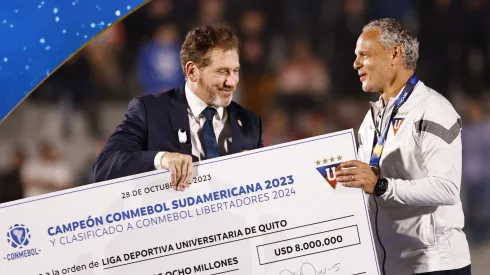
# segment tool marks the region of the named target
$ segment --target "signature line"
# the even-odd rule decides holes
[[[224,272],[214,273],[213,273],[209,275],[214,275],[227,273],[237,271],[240,269],[232,269],[234,270],[222,271]],[[358,273],[361,274],[363,273]]]

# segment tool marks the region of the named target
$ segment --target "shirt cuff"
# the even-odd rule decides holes
[[[161,164],[161,160],[163,156],[166,152],[158,152],[155,157],[154,160],[154,165],[155,169],[162,169]]]

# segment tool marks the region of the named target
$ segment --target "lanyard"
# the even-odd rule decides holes
[[[415,87],[418,82],[418,78],[414,73],[408,81],[404,88],[402,92],[395,102],[395,105],[390,116],[389,122],[385,124],[383,130],[378,137],[375,130],[375,140],[376,144],[373,149],[370,161],[370,166],[377,168],[379,168],[379,164],[384,145],[387,138],[387,135],[389,131],[390,126],[394,117],[397,113],[400,107],[406,102],[408,98],[412,93]]]

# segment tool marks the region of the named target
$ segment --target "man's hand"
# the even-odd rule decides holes
[[[176,190],[182,191],[189,186],[192,180],[192,158],[190,155],[186,155],[178,153],[172,153],[168,152],[163,155],[160,161],[161,167],[170,170],[171,179],[171,183],[175,191]]]
[[[343,163],[336,168],[337,182],[341,183],[343,186],[361,188],[365,192],[370,194],[374,194],[374,188],[379,178],[379,174],[378,176],[369,165],[363,162],[355,160],[351,160]]]

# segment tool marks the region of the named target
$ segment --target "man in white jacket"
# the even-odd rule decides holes
[[[379,19],[371,22],[364,27],[356,46],[354,68],[359,73],[363,91],[380,93],[379,101],[371,103],[371,107],[359,129],[359,160],[348,161],[340,165],[337,172],[337,181],[348,187],[361,188],[365,193],[380,267],[384,274],[395,275],[424,274],[471,275],[471,263],[468,243],[462,229],[464,225],[464,216],[460,199],[460,191],[462,168],[461,119],[448,100],[419,80],[415,72],[418,55],[418,41],[401,23],[392,19]]]

